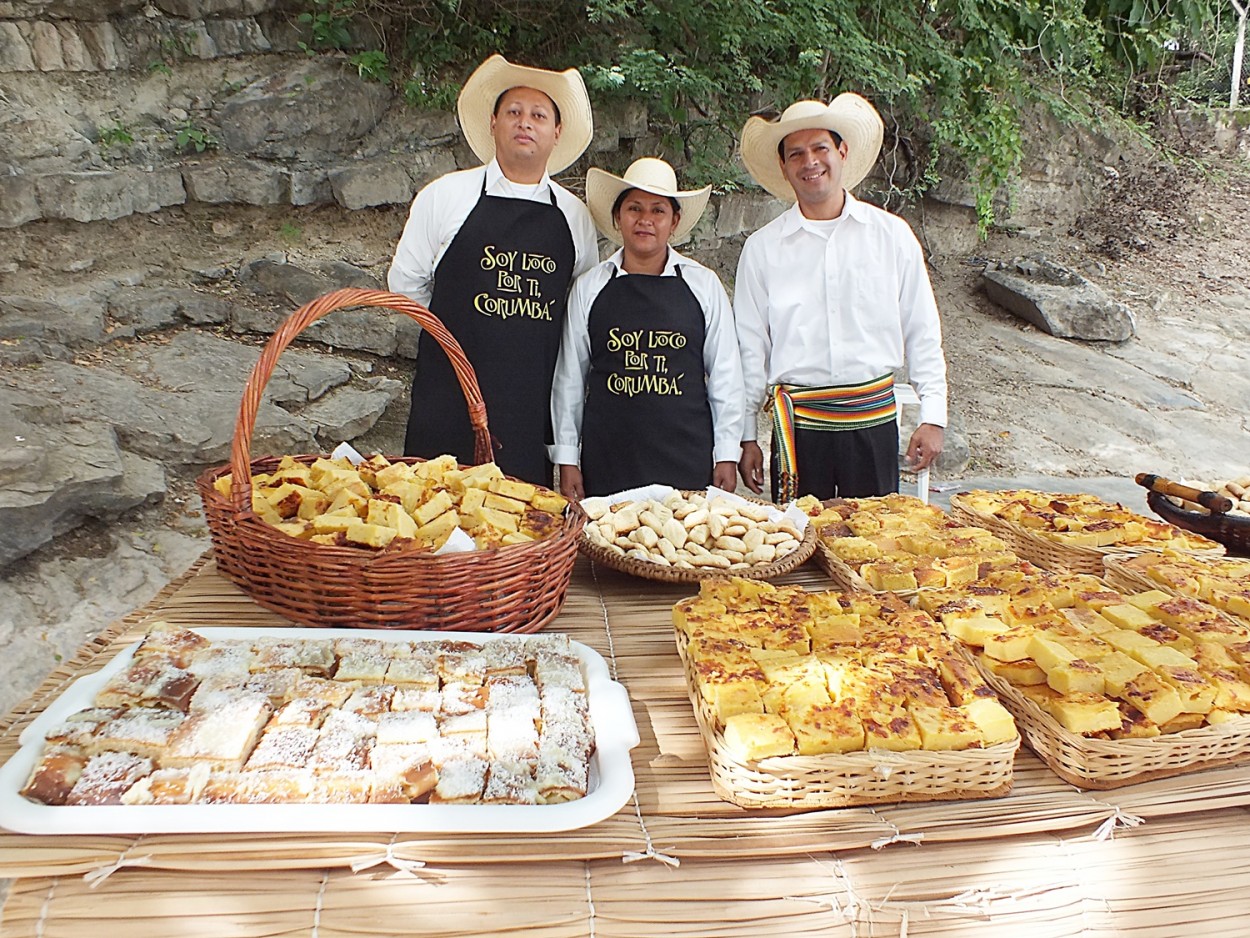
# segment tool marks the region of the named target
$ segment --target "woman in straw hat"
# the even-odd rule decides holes
[[[740,468],[744,482],[757,493],[763,489],[763,457],[755,438],[755,416],[768,399],[774,415],[772,493],[779,502],[807,492],[822,498],[874,496],[898,490],[898,429],[893,374],[905,364],[920,399],[920,426],[910,440],[908,457],[913,469],[926,468],[941,451],[946,420],[946,372],[938,313],[920,245],[905,221],[850,195],[876,162],[883,138],[883,121],[868,100],[848,92],[828,103],[803,100],[787,108],[778,121],[749,118],[741,137],[741,156],[752,177],[772,195],[794,206],[748,238],[738,264],[734,308],[746,389],[747,415]]]
[[[742,378],[728,297],[715,273],[669,247],[686,239],[705,209],[711,188],[679,191],[673,168],[663,160],[645,157],[634,162],[621,177],[593,167],[587,175],[587,200],[595,225],[621,249],[575,281],[571,296],[553,391],[552,414],[556,440],[551,459],[560,466],[560,490],[570,498],[606,494],[650,483],[665,483],[682,488],[703,488],[710,483],[734,489],[743,411]]]
[[[458,100],[458,114],[467,142],[484,166],[445,175],[423,188],[414,201],[388,277],[390,288],[427,305],[456,337],[475,370],[497,446],[495,460],[506,473],[536,483],[551,485],[552,467],[546,458],[551,431],[547,406],[571,280],[599,260],[594,228],[584,204],[550,178],[578,159],[592,139],[592,117],[584,83],[576,69],[557,72],[515,65],[497,54],[484,62],[467,81]],[[436,341],[426,334],[420,337],[405,452],[427,458],[450,452],[463,462],[474,461],[473,435],[462,393],[448,358]]]

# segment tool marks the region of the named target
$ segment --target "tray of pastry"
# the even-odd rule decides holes
[[[557,632],[526,636],[477,633],[455,640],[442,633],[286,628],[180,628],[157,622],[146,638],[124,649],[99,671],[76,681],[21,733],[19,749],[0,770],[0,825],[12,831],[42,834],[352,831],[457,832],[549,832],[584,827],[611,816],[627,802],[635,788],[630,751],[640,740],[627,694],[596,651]]]

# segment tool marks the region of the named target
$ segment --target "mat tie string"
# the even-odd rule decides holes
[[[59,882],[59,878],[53,878],[42,906],[39,917],[35,924],[35,938],[44,938],[46,926],[54,894]]]
[[[398,871],[414,875],[426,865],[424,861],[407,859],[395,856],[394,851],[396,845],[394,836],[381,855],[360,858],[349,865],[353,873],[358,873],[376,866],[386,864]]]
[[[1093,834],[1094,840],[1101,841],[1113,839],[1116,830],[1120,828],[1131,829],[1144,823],[1144,818],[1124,812],[1119,807],[1115,807],[1112,815],[1099,825]]]
[[[130,852],[142,841],[142,836],[120,854],[115,862],[89,871],[83,875],[83,879],[92,890],[96,888],[114,873],[123,868],[147,866],[153,862],[153,857],[150,853],[139,857],[131,857]]]
[[[870,847],[874,850],[879,850],[896,843],[910,843],[914,845],[920,845],[923,841],[925,836],[923,832],[904,834],[897,830],[892,835],[880,838],[871,842]]]
[[[679,858],[656,851],[650,843],[648,835],[648,843],[646,852],[627,851],[622,854],[622,862],[627,864],[648,859],[653,859],[673,868],[679,867],[681,862]]]

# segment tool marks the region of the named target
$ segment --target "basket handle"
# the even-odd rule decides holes
[[[450,360],[464,394],[475,439],[474,458],[476,463],[488,462],[492,456],[486,409],[474,371],[457,340],[436,316],[424,306],[407,297],[386,291],[346,288],[319,297],[290,314],[268,341],[245,386],[236,421],[231,450],[231,500],[236,511],[251,511],[251,445],[257,414],[264,391],[282,352],[310,325],[334,311],[351,307],[386,307],[401,313],[418,322],[441,346]]]
[[[1226,497],[1211,491],[1201,491],[1154,474],[1140,473],[1134,477],[1137,484],[1153,492],[1180,497],[1217,513],[1226,513],[1234,507],[1232,501]]]

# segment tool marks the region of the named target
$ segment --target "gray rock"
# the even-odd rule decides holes
[[[205,21],[205,30],[213,44],[215,54],[219,56],[233,56],[266,53],[272,51],[272,46],[257,22],[253,19],[212,19]]]
[[[62,22],[56,26],[60,37],[62,56],[66,71],[90,71],[96,68],[88,51],[79,34],[76,24]]]
[[[377,290],[385,289],[384,285],[369,272],[344,261],[334,260],[319,261],[314,265],[317,272],[334,284],[335,288],[350,287]]]
[[[160,288],[133,287],[120,289],[108,297],[108,311],[113,322],[112,337],[117,338],[145,333],[187,322],[199,325],[221,324],[230,319],[231,304],[224,299],[185,288],[168,287]]]
[[[258,205],[282,204],[288,201],[288,176],[282,168],[258,161],[224,159],[187,166],[182,170],[188,201]]]
[[[145,172],[134,168],[118,171],[97,171],[51,174],[40,177],[37,182],[39,203],[45,217],[85,221],[119,218],[137,212],[154,212],[164,207],[185,203],[186,197],[181,175],[176,169]]]
[[[333,171],[328,175],[335,200],[349,210],[388,204],[407,204],[413,197],[415,190],[413,181],[403,167],[393,162],[382,163],[372,162],[367,165],[352,166]]]
[[[265,259],[260,259],[244,265],[239,272],[239,282],[249,285],[256,293],[271,295],[285,300],[296,306],[301,306],[336,288],[331,280],[293,264]]]
[[[983,274],[987,296],[998,305],[1054,336],[1087,340],[1122,341],[1135,335],[1135,319],[1130,309],[1106,296],[1101,289],[1080,275],[1041,258],[1028,258],[998,267],[987,267]]]
[[[0,338],[7,341],[24,340],[71,348],[101,341],[105,336],[104,305],[102,301],[89,295],[77,294],[45,299],[19,295],[0,295]]]
[[[745,233],[751,233],[771,221],[783,212],[788,206],[765,193],[747,192],[728,194],[721,199],[716,224],[716,235],[722,239]]]
[[[80,35],[96,68],[102,70],[114,70],[124,67],[127,61],[124,44],[109,21],[105,20],[98,22],[84,22],[79,24]]]
[[[0,175],[0,228],[13,228],[42,217],[38,202],[36,184],[30,177]]]
[[[28,39],[33,60],[37,69],[44,72],[64,69],[65,63],[61,53],[61,39],[53,23],[40,20],[30,24],[30,34]]]
[[[164,492],[163,472],[158,465],[127,458],[118,447],[116,438],[108,421],[30,425],[21,420],[19,403],[31,396],[0,387],[0,424],[0,440],[24,439],[28,443],[19,451],[9,450],[0,461],[0,566],[5,566],[92,517],[107,517],[160,498]],[[135,472],[132,478],[126,479],[127,468]]]
[[[275,9],[280,5],[279,0],[157,0],[156,5],[163,12],[188,19],[198,19],[229,14],[249,16]]]
[[[389,88],[379,83],[365,81],[348,68],[317,60],[298,63],[282,73],[254,82],[230,98],[221,109],[222,143],[227,151],[270,159],[304,157],[311,152],[341,153],[350,151],[380,120],[393,96]]]
[[[445,149],[430,149],[413,154],[412,161],[405,169],[412,180],[416,191],[435,179],[458,169],[457,159],[454,151]],[[478,165],[475,158],[469,165]]]
[[[316,432],[318,441],[324,449],[329,450],[341,442],[354,440],[372,428],[390,405],[402,391],[401,383],[392,379],[376,378],[368,380],[368,388],[341,388],[325,396],[304,410],[300,416],[318,426]]]
[[[0,71],[6,72],[35,71],[36,67],[31,50],[16,23],[9,21],[0,21]]]
[[[292,205],[324,204],[334,201],[334,194],[325,167],[292,169],[290,179],[290,199]]]

